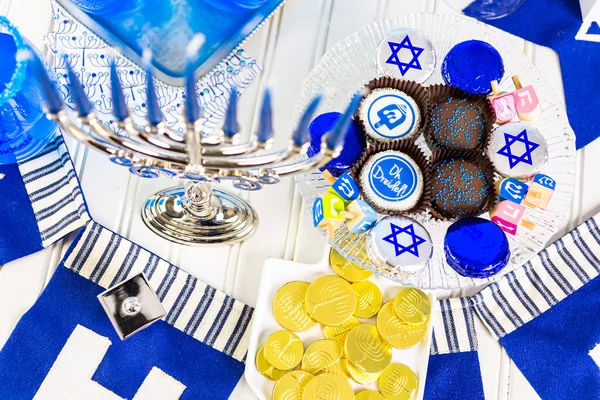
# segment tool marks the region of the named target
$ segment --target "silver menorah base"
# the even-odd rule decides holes
[[[210,183],[191,183],[186,187],[179,186],[160,191],[147,199],[142,210],[142,217],[144,222],[151,231],[164,238],[173,242],[186,245],[197,245],[241,242],[255,231],[258,225],[258,216],[254,209],[245,201],[239,197],[227,192],[210,188]]]

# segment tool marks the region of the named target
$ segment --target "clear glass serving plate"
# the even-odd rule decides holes
[[[425,85],[443,83],[439,68],[447,52],[456,44],[465,40],[476,39],[488,42],[500,52],[504,61],[506,71],[500,87],[502,91],[513,91],[511,77],[516,74],[524,85],[532,84],[536,90],[543,112],[535,125],[544,135],[549,147],[549,162],[542,172],[557,180],[557,187],[547,209],[527,210],[525,218],[537,225],[533,231],[520,226],[516,236],[507,235],[510,243],[511,257],[507,266],[499,273],[488,279],[474,279],[460,276],[447,264],[443,247],[444,237],[450,222],[435,221],[426,213],[414,217],[428,229],[434,243],[434,253],[429,265],[417,274],[409,274],[377,267],[370,262],[366,253],[367,234],[350,234],[344,224],[328,242],[348,259],[397,282],[426,289],[442,288],[449,289],[480,285],[494,281],[525,263],[535,254],[544,248],[548,241],[558,231],[569,212],[574,188],[575,168],[575,135],[568,122],[564,106],[548,81],[507,34],[477,21],[460,16],[421,13],[403,16],[397,19],[374,23],[349,36],[330,49],[311,72],[305,81],[297,109],[298,116],[317,92],[328,93],[318,112],[344,111],[352,95],[370,80],[378,76],[375,54],[378,44],[390,31],[406,27],[421,30],[432,42],[438,55],[436,69]],[[306,211],[312,216],[312,204],[330,185],[317,170],[295,177]],[[418,144],[430,155],[423,139],[419,137]]]
[[[116,11],[105,15],[84,12],[70,0],[55,0],[70,14],[110,45],[138,65],[141,65],[142,52],[145,47],[153,51],[153,62],[155,77],[170,85],[180,86],[184,85],[185,69],[185,49],[191,38],[201,32],[205,37],[205,42],[196,61],[196,76],[203,76],[209,73],[238,48],[283,4],[286,0],[265,0],[259,7],[251,9],[218,7],[219,2],[230,3],[232,0],[122,0],[133,4],[131,8],[124,11]]]

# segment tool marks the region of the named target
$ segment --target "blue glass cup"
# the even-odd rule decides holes
[[[446,0],[447,3],[456,10],[468,16],[482,20],[490,20],[504,17],[512,13],[517,10],[524,0]]]
[[[28,159],[36,155],[54,138],[58,135],[58,126],[52,121],[47,119],[43,109],[46,102],[30,57],[37,57],[45,63],[42,57],[29,42],[25,40],[7,18],[0,16],[0,161],[1,165],[12,164]]]
[[[105,15],[117,14],[134,11],[138,9],[138,1],[142,3],[145,1],[143,0],[71,0],[71,2],[85,12],[97,15]]]

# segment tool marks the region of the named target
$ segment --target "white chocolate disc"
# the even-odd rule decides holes
[[[421,31],[406,28],[393,31],[384,38],[380,43],[377,50],[378,71],[383,75],[391,76],[397,78],[414,81],[418,83],[423,83],[431,76],[434,70],[436,62],[436,57],[435,50],[430,40]]]

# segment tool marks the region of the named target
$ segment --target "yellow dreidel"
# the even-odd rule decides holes
[[[536,174],[524,200],[523,199],[523,204],[529,207],[534,208],[539,207],[537,208],[545,209],[548,205],[555,189],[556,185],[556,181],[552,178],[543,174]]]
[[[492,91],[493,95],[488,97],[496,116],[496,123],[501,124],[508,123],[516,117],[517,113],[515,102],[515,98],[513,97],[513,93],[501,93],[499,90],[498,81],[495,80],[491,82]]]
[[[321,197],[316,199],[313,205],[313,222],[315,227],[327,229],[327,236],[330,240],[334,235],[335,230],[343,223],[348,215],[346,213],[343,199],[332,193],[328,192]]]
[[[535,122],[541,113],[541,107],[537,96],[535,90],[531,84],[523,88],[517,75],[513,75],[512,80],[517,90],[513,92],[514,100],[516,105],[516,109],[519,117],[522,121]]]

